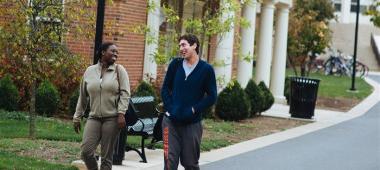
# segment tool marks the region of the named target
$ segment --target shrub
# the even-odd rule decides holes
[[[230,82],[226,88],[220,93],[215,107],[215,112],[218,117],[224,120],[232,121],[236,121],[244,119],[248,117],[249,117],[250,108],[250,104],[246,95],[238,82],[236,80],[231,82]]]
[[[246,93],[250,103],[251,109],[250,115],[251,117],[260,112],[263,105],[264,99],[265,101],[264,96],[262,90],[257,86],[255,82],[251,79],[248,83],[245,89],[245,93]]]
[[[289,104],[290,90],[290,77],[286,77],[285,80],[284,91],[284,95],[287,101],[287,104]]]
[[[145,81],[141,81],[138,86],[133,95],[134,96],[152,96],[156,97],[156,95],[154,87],[149,83]]]
[[[59,94],[57,90],[54,86],[53,84],[48,81],[43,81],[37,89],[36,94],[36,110],[39,114],[47,116],[52,116],[57,111],[59,102]]]
[[[60,114],[64,114],[64,116],[72,116],[69,111],[70,107],[70,98],[79,85],[82,78],[84,72],[89,62],[86,57],[74,54],[64,45],[60,45],[58,51],[53,58],[55,59],[53,64],[49,65],[49,67],[45,70],[54,70],[48,75],[44,78],[53,83],[55,87],[56,87],[60,94],[59,111]]]
[[[10,111],[14,111],[18,109],[18,102],[20,97],[19,96],[18,90],[16,86],[14,84],[9,75],[7,75],[1,79],[0,82],[0,109],[4,109]]]
[[[70,114],[74,114],[76,110],[76,107],[79,96],[79,89],[75,90],[73,94],[70,96],[69,103],[69,110]]]
[[[274,98],[272,94],[268,88],[263,81],[261,81],[258,86],[261,90],[263,94],[264,98],[261,110],[260,112],[263,112],[267,110],[272,106],[274,102]]]
[[[214,105],[210,107],[205,109],[202,113],[202,118],[205,119],[205,118],[208,119],[214,119],[215,117],[215,105]]]
[[[149,83],[145,81],[141,81],[134,93],[133,92],[132,96],[153,96],[156,103],[157,105],[158,101],[158,98],[155,90],[153,86]]]
[[[10,111],[0,110],[0,120],[27,120],[27,113],[23,112],[15,111]]]
[[[48,80],[53,83],[61,95],[60,98],[60,110],[63,113],[68,113],[69,99],[73,92],[78,86],[82,77],[83,73],[90,62],[87,57],[73,54],[65,44],[55,44],[54,51],[50,51],[45,57],[38,62],[38,67],[34,76],[37,76],[39,80]],[[20,95],[19,108],[25,110],[29,107],[30,96],[29,93],[32,82],[30,70],[30,61],[25,60],[25,56],[20,54],[21,55],[14,55],[10,56],[4,55],[0,55],[0,78],[5,73],[12,75],[13,80],[18,89]]]
[[[77,104],[79,96],[79,89],[75,90],[74,93],[70,96],[69,103],[69,115],[71,116],[75,114]],[[84,113],[83,117],[88,118],[90,110],[89,102]]]

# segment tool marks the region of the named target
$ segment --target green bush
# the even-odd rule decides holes
[[[261,90],[263,94],[264,98],[262,107],[260,112],[263,112],[267,110],[273,105],[274,101],[274,97],[268,88],[263,81],[261,81],[258,86]]]
[[[59,103],[59,94],[57,90],[53,84],[48,81],[43,81],[37,89],[36,94],[36,109],[37,113],[38,113],[45,116],[52,116],[57,111]]]
[[[224,120],[231,121],[236,121],[245,119],[249,117],[250,108],[250,104],[246,95],[244,91],[241,87],[239,83],[235,80],[235,81],[230,82],[226,88],[222,90],[222,91],[219,95],[215,108],[215,112],[218,117]]]
[[[134,93],[131,95],[135,97],[142,96],[153,96],[156,103],[157,105],[158,99],[158,98],[155,90],[153,86],[149,83],[145,81],[141,81]]]
[[[151,84],[145,81],[141,81],[138,86],[137,88],[133,94],[133,96],[152,96],[156,97],[157,96],[154,88]]]
[[[215,114],[214,109],[215,111],[215,105],[214,105],[210,107],[205,109],[202,114],[202,118],[205,119],[213,119],[215,118]]]
[[[14,84],[9,75],[7,75],[1,79],[0,80],[0,109],[4,109],[9,111],[13,111],[18,110],[18,102],[20,97],[19,96],[18,90],[16,86]]]
[[[79,96],[79,89],[75,90],[73,94],[70,96],[69,103],[69,112],[70,114],[74,114],[76,110],[76,107]]]
[[[246,93],[250,103],[251,109],[250,116],[252,117],[258,113],[260,113],[261,109],[263,105],[264,99],[265,101],[264,96],[262,91],[261,88],[258,87],[254,81],[254,80],[251,79],[248,83],[245,89],[245,93]]]
[[[287,104],[289,104],[290,90],[290,77],[286,77],[285,80],[284,91],[284,95],[287,101]]]
[[[77,104],[79,96],[79,89],[75,90],[74,93],[70,96],[69,103],[69,115],[71,116],[75,114]],[[83,116],[86,118],[88,117],[90,110],[90,108],[89,104],[88,104]]]
[[[25,112],[11,111],[0,110],[0,120],[27,120],[27,114]]]

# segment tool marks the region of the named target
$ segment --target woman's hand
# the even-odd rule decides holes
[[[117,122],[118,120],[118,125],[120,129],[125,128],[126,124],[124,114],[123,113],[119,113],[118,115],[118,119]]]
[[[81,129],[81,125],[80,122],[74,122],[73,127],[74,125],[74,129],[77,134],[79,134]]]

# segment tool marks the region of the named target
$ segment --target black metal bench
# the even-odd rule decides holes
[[[141,151],[128,145],[128,143],[127,142],[126,150],[127,152],[132,150],[138,153],[142,160],[141,162],[147,163],[147,161],[145,153],[145,140],[151,138],[153,135],[153,130],[156,123],[158,119],[159,112],[155,104],[154,97],[150,96],[146,96],[144,97],[132,97],[131,99],[137,115],[138,116],[138,120],[134,125],[130,126],[127,127],[127,136],[140,136],[141,138]],[[153,145],[157,142],[153,137],[151,141],[147,148],[153,149]]]

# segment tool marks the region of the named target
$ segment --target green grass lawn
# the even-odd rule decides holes
[[[341,76],[325,75],[322,73],[310,73],[310,74],[309,78],[313,78],[321,80],[320,81],[318,92],[318,97],[333,98],[337,99],[342,98],[353,98],[361,100],[368,96],[373,90],[373,88],[367,83],[366,83],[364,79],[357,77],[355,79],[355,86],[357,90],[356,92],[350,92],[349,89],[351,88],[351,84],[352,80],[351,77],[345,76]],[[292,69],[287,69],[286,72],[286,76],[293,76],[295,75]]]
[[[38,139],[34,140],[26,138],[2,138],[0,141],[0,151],[4,151],[12,153],[17,153],[21,155],[30,157],[38,159],[39,158],[51,162],[66,164],[70,164],[72,161],[77,160],[80,156],[80,142],[55,141]]]
[[[315,73],[310,75],[310,79],[311,78],[321,79],[320,84],[318,92],[318,95],[322,97],[337,98],[353,98],[361,100],[365,98],[369,95],[370,95],[373,90],[373,88],[367,83],[366,83],[364,79],[356,77],[355,82],[355,87],[357,90],[356,92],[352,92],[348,90],[351,88],[352,79],[350,77],[344,76],[326,76],[319,73]]]
[[[36,123],[36,138],[39,139],[52,140],[63,141],[80,142],[82,139],[82,135],[84,126],[84,122],[82,122],[81,130],[82,130],[80,134],[76,134],[74,131],[73,126],[71,121],[63,121],[51,118],[38,117]],[[5,113],[0,111],[0,138],[28,138],[29,132],[29,121],[26,119],[19,120],[7,119],[1,118],[1,113]],[[140,138],[132,136],[127,138],[131,146],[138,146],[140,143]]]
[[[309,78],[313,78],[321,80],[320,81],[318,92],[318,97],[331,98],[338,99],[343,98],[347,98],[351,99],[352,98],[356,99],[361,100],[368,96],[373,90],[373,88],[367,83],[366,83],[364,79],[357,77],[355,79],[355,88],[358,90],[355,92],[350,92],[349,90],[351,87],[352,78],[347,76],[341,76],[325,75],[322,73],[318,72],[316,73],[310,73]],[[286,71],[286,75],[287,77],[295,75],[293,70],[289,68]],[[253,79],[255,75],[255,68],[253,71]],[[299,70],[297,70],[299,76]]]
[[[63,165],[51,163],[44,160],[27,157],[25,157],[19,156],[13,153],[5,152],[1,150],[0,151],[0,169],[4,169],[5,170],[9,169],[26,170],[51,170],[55,169],[64,170],[76,170],[77,168],[73,166]]]
[[[71,121],[62,121],[54,119],[38,117],[36,124],[37,128],[37,139],[52,140],[61,141],[76,142],[80,142],[82,138],[82,134],[76,134],[73,129]],[[29,133],[28,129],[29,127],[29,122],[25,120],[0,119],[0,138],[27,138]],[[234,133],[233,122],[217,122],[210,120],[204,120],[208,123],[206,124],[212,126],[211,130],[215,129],[215,133],[224,133],[220,135],[230,135]],[[228,140],[218,139],[205,139],[202,143],[201,147],[202,151],[206,151],[217,148],[223,147],[232,144]],[[139,147],[141,138],[136,136],[128,136],[127,140],[129,145],[133,147]],[[0,148],[5,147],[7,143],[0,139]],[[28,145],[23,146],[19,145],[14,148],[21,148],[33,145],[33,143],[27,143]],[[157,148],[162,148],[162,144],[160,142],[154,146]],[[151,140],[146,140],[147,145]],[[14,146],[9,145],[11,149]],[[83,122],[82,124],[82,130],[83,128]]]
[[[81,141],[81,134],[76,134],[73,130],[71,122],[64,122],[59,120],[53,119],[42,118],[38,118],[36,122],[37,129],[36,133],[37,135],[37,139],[57,140],[64,141],[77,141],[77,142]],[[29,120],[0,120],[0,138],[24,138],[28,137],[29,131],[28,132],[29,124]]]
[[[72,123],[48,118],[43,118],[39,117],[36,124],[37,126],[37,139],[60,141],[76,142],[80,142],[83,134],[76,134],[72,127]],[[29,125],[27,120],[0,120],[0,139],[0,148],[13,148],[26,149],[36,147],[41,145],[40,143],[26,142],[25,145],[15,145],[15,141],[10,142],[10,138],[20,138],[17,140],[28,138],[28,132]],[[207,124],[214,128],[210,129],[216,129],[215,133],[224,133],[220,135],[229,135],[234,133],[233,122],[217,122],[210,120],[206,120]],[[232,143],[226,140],[218,139],[207,139],[202,142],[202,151],[207,151],[212,149],[226,146]],[[141,138],[136,136],[128,136],[127,140],[129,145],[133,147],[139,147]],[[159,143],[154,146],[157,148],[162,148],[162,143]],[[147,145],[151,140],[146,140]],[[76,146],[79,152],[79,146]],[[83,122],[82,124],[82,130],[83,128]],[[11,151],[17,151],[16,149]]]

